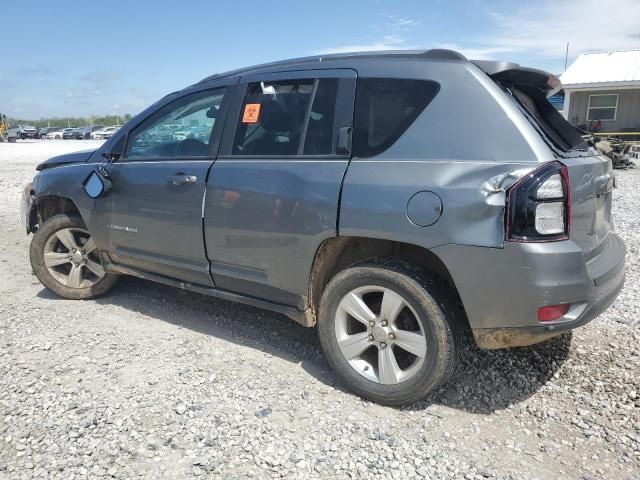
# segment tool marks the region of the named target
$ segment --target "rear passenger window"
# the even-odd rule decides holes
[[[252,83],[248,85],[243,103],[238,126],[236,130],[232,152],[234,155],[267,156],[327,155],[334,154],[334,131],[335,109],[338,87],[338,79],[302,80]]]
[[[370,157],[381,153],[390,147],[410,126],[436,95],[439,89],[439,85],[432,81],[388,78],[367,78],[358,80],[356,95],[353,146],[354,157]]]
[[[336,102],[338,87],[338,79],[321,79],[318,84],[308,122],[304,147],[304,155],[328,155],[334,153],[333,140]]]

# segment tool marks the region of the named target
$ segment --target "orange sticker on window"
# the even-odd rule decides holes
[[[242,119],[242,123],[255,123],[258,121],[260,110],[261,104],[257,103],[258,104],[246,104],[245,107]]]

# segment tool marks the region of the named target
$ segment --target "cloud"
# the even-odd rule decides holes
[[[414,19],[408,17],[392,15],[388,15],[387,20],[384,25],[384,28],[393,30],[398,31],[405,31],[409,29],[414,26],[418,25],[420,22]]]
[[[405,38],[408,31],[421,23],[418,20],[403,16],[387,15],[384,23],[373,28],[376,30],[382,30],[385,34],[379,39],[364,43],[348,44],[325,49],[314,52],[317,55],[354,52],[363,51],[390,50],[399,49],[411,49],[415,47],[409,45]]]
[[[454,43],[445,43],[443,44],[439,44],[432,48],[447,49],[457,51],[469,59],[478,60],[483,60],[494,59],[504,53],[513,51],[509,48],[505,47],[482,47],[470,48],[462,47]]]
[[[492,11],[487,7],[485,15],[486,34],[468,35],[462,40],[456,38],[446,39],[440,44],[431,45],[432,48],[446,48],[458,51],[470,59],[501,59],[519,57],[563,60],[567,41],[570,43],[569,54],[571,59],[587,52],[640,48],[640,0],[541,0],[536,3],[526,2],[509,4],[509,8],[499,11]],[[415,48],[416,43],[422,48],[427,47],[424,42],[416,41],[410,30],[421,22],[408,17],[388,15],[382,25],[372,27],[373,31],[383,30],[384,34],[380,38],[367,42],[342,45],[315,52],[321,54],[361,51]]]
[[[345,53],[349,52],[364,51],[388,50],[412,48],[406,45],[405,39],[394,35],[386,35],[382,39],[369,43],[344,45],[317,51],[315,53],[320,55],[325,54]]]
[[[123,77],[119,72],[109,71],[92,71],[84,74],[77,78],[75,82],[68,85],[66,90],[63,95],[67,103],[74,105],[97,105],[101,104],[101,97],[108,96],[114,96],[118,91],[119,84],[123,81]]]
[[[473,50],[485,51],[491,54],[493,48],[497,53],[510,52],[518,52],[533,53],[544,57],[557,58],[564,56],[566,43],[570,42],[570,56],[574,57],[584,52],[640,48],[640,3],[636,0],[545,0],[537,4],[522,5],[509,12],[496,12],[490,13],[494,26],[492,35],[479,38],[468,47]]]
[[[52,68],[45,65],[39,65],[35,66],[31,66],[20,68],[17,73],[22,77],[29,76],[39,77],[40,76],[49,76],[54,74],[57,72]]]

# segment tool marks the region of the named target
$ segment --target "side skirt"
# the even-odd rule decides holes
[[[106,255],[102,255],[103,263],[107,272],[132,276],[174,287],[230,301],[244,304],[284,314],[301,325],[308,327],[314,326],[313,324],[303,311],[291,306],[265,300],[232,292],[225,290],[197,285],[150,273],[111,263]]]

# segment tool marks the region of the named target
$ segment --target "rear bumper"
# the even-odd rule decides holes
[[[504,249],[447,245],[433,250],[448,268],[457,287],[477,343],[481,348],[501,348],[530,345],[544,340],[587,323],[599,315],[612,304],[624,285],[624,269],[625,249],[622,240],[611,232],[605,244],[597,256],[586,262],[581,249],[571,240],[560,242],[522,244],[506,243]],[[556,321],[542,323],[537,320],[538,307],[566,303],[573,304],[567,315]]]
[[[597,295],[578,318],[574,320],[562,321],[549,325],[530,327],[493,328],[480,328],[472,330],[476,342],[481,348],[490,349],[495,349],[531,345],[548,339],[586,324],[601,314],[614,302],[624,285],[624,269],[608,284],[606,289],[600,288]]]

